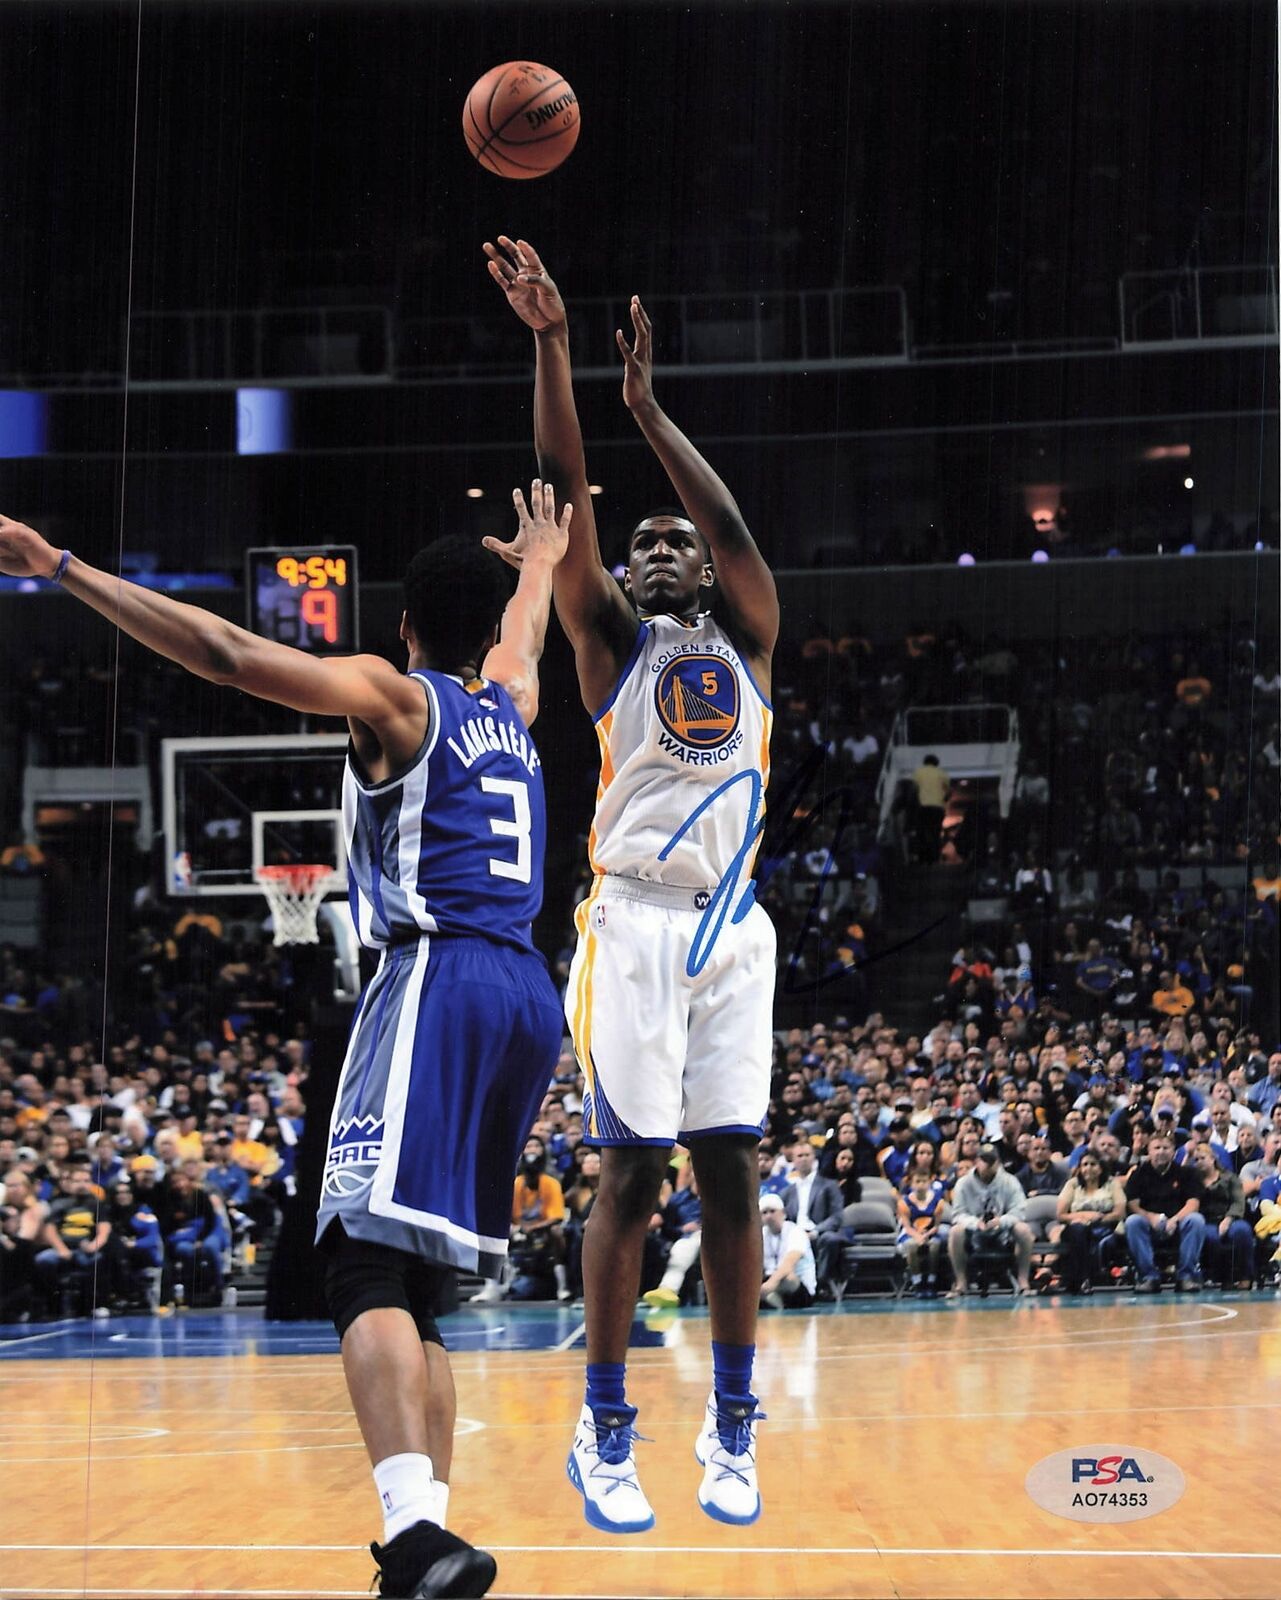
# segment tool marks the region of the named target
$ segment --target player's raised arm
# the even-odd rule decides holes
[[[487,536],[481,543],[517,569],[520,575],[517,588],[503,613],[499,640],[488,651],[482,669],[483,675],[505,686],[527,728],[537,717],[539,701],[538,665],[544,646],[552,594],[553,576],[569,545],[569,529],[574,507],[566,502],[558,521],[552,484],[534,480],[528,506],[519,487],[513,493],[518,519],[517,536],[508,544]]]
[[[566,313],[563,300],[535,249],[528,242],[499,235],[498,246],[485,244],[490,273],[515,312],[535,333],[536,352],[534,420],[535,446],[541,475],[575,510],[569,550],[556,575],[554,591],[557,615],[575,647],[581,676],[603,677],[606,694],[634,639],[637,626],[634,612],[602,563],[588,482],[581,430],[574,400]]]
[[[661,409],[654,396],[652,384],[652,327],[638,296],[632,296],[630,309],[635,341],[631,346],[620,329],[615,337],[624,361],[624,401],[662,464],[688,515],[710,544],[717,579],[733,617],[736,629],[750,653],[768,663],[779,632],[779,604],[773,575],[755,543],[732,494],[701,453]]]
[[[321,660],[296,649],[267,640],[201,608],[176,601],[119,578],[50,545],[36,530],[0,515],[0,571],[11,576],[49,578],[151,650],[200,677],[307,713],[352,717],[384,731],[404,718],[422,718],[422,691],[379,656],[359,656]]]

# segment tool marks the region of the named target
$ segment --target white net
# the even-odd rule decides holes
[[[267,866],[254,869],[254,876],[266,897],[273,917],[275,946],[319,943],[317,916],[319,906],[329,894],[343,887],[343,877],[328,865],[308,864],[287,866]]]

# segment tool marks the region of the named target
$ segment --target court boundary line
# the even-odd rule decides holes
[[[966,1342],[970,1350],[991,1349],[1014,1355],[1030,1350],[1074,1348],[1096,1342],[1170,1342],[1166,1336],[1179,1329],[1207,1330],[1240,1318],[1240,1308],[1205,1301],[1196,1309],[1215,1314],[1144,1324],[1131,1332],[1128,1327],[1087,1328],[1049,1341],[1038,1337],[1025,1319],[1016,1331],[1028,1335],[1022,1339],[1003,1337],[971,1338]],[[169,1360],[183,1355],[200,1363],[239,1362],[246,1356],[256,1355],[281,1364],[261,1373],[237,1374],[239,1379],[283,1375],[310,1375],[311,1367],[289,1369],[283,1364],[298,1358],[340,1361],[338,1350],[324,1349],[308,1357],[304,1351],[289,1351],[273,1356],[245,1349],[208,1354],[175,1350],[166,1352],[140,1349],[136,1355],[104,1359],[90,1355],[72,1358],[102,1365],[101,1377],[133,1375],[113,1373],[117,1360]],[[858,1350],[815,1355],[817,1361],[870,1359],[883,1356],[900,1359],[923,1355],[951,1353],[955,1345],[931,1339],[926,1343],[906,1347],[902,1341],[886,1340],[862,1345]],[[451,1360],[484,1359],[510,1354],[543,1357],[565,1354],[586,1328],[584,1323],[556,1345],[537,1349],[472,1348],[450,1351]],[[661,1355],[670,1346],[629,1347],[629,1365],[643,1354]],[[1035,1314],[1038,1308],[1014,1302],[1008,1309]],[[1234,1330],[1235,1336],[1259,1336],[1259,1329]],[[52,1330],[50,1336],[67,1336],[74,1328]],[[234,1365],[227,1369],[215,1367],[206,1376],[215,1377],[219,1370],[236,1370]],[[7,1345],[22,1341],[0,1341],[0,1359]],[[945,1324],[955,1330],[958,1324],[949,1316]],[[769,1345],[757,1349],[768,1357]],[[1136,1305],[1111,1309],[1144,1309]],[[544,1359],[539,1366],[545,1369],[549,1363]]]
[[[772,1414],[774,1430],[821,1428],[832,1423],[858,1424],[891,1421],[1050,1420],[1068,1417],[1136,1416],[1278,1409],[1274,1401],[1179,1406],[1122,1404],[1046,1411],[974,1411],[860,1413],[856,1415],[825,1414],[821,1416]],[[213,1457],[363,1448],[361,1440],[260,1448],[249,1443],[237,1450],[174,1451],[109,1454],[109,1461],[156,1461],[165,1453],[175,1461]],[[482,1431],[528,1430],[564,1430],[564,1419],[540,1423],[490,1422],[459,1418],[473,1424],[454,1435],[461,1440]],[[138,1435],[110,1439],[97,1437],[97,1447],[176,1438],[174,1429],[154,1429]],[[0,1446],[21,1447],[23,1440],[6,1437],[6,1429],[16,1425],[33,1431],[41,1426],[35,1420],[10,1424],[0,1419]],[[294,1429],[295,1433],[329,1435],[340,1430],[344,1419],[355,1429],[356,1421],[350,1414],[343,1414],[338,1422],[325,1427]],[[61,1454],[42,1457],[22,1456],[25,1462],[66,1461],[78,1441],[68,1440]],[[685,1430],[685,1418],[664,1423],[651,1421],[646,1424],[660,1431],[665,1428]],[[203,1438],[242,1434],[242,1427],[204,1431]],[[105,1427],[126,1426],[108,1422]],[[239,1414],[253,1416],[252,1409]],[[203,1414],[197,1407],[190,1414]],[[72,1424],[54,1424],[68,1429]]]
[[[172,1587],[152,1589],[127,1588],[115,1586],[109,1588],[16,1586],[6,1592],[14,1596],[33,1595],[68,1596],[141,1597],[159,1596],[177,1597],[185,1593]],[[220,1588],[213,1590],[185,1591],[186,1596],[194,1597],[198,1595],[237,1597],[283,1597],[313,1597],[317,1600],[358,1600],[369,1592],[354,1589],[348,1590],[290,1589],[280,1588],[258,1589]]]
[[[37,1333],[13,1337],[7,1337],[0,1341],[0,1353],[11,1348],[36,1342],[68,1336],[73,1330],[74,1324]]]
[[[126,1358],[72,1358],[92,1363],[94,1381],[166,1381],[165,1371],[154,1363],[183,1359],[192,1364],[167,1381],[184,1383],[236,1380],[236,1384],[282,1378],[319,1378],[315,1369],[282,1367],[250,1372],[239,1371],[236,1365],[212,1366],[213,1360],[239,1361],[238,1357],[205,1358],[179,1350],[166,1355],[153,1353]],[[1137,1334],[1127,1338],[1124,1330],[1117,1330],[1111,1343],[1170,1343],[1198,1341],[1208,1337],[1271,1338],[1271,1331],[1258,1328],[1230,1330],[1217,1319],[1174,1334]],[[933,1345],[887,1351],[876,1347],[814,1354],[811,1358],[815,1363],[953,1355],[956,1344]],[[1026,1341],[970,1345],[965,1348],[1023,1357],[1045,1350],[1079,1349],[1082,1341],[1030,1339]],[[6,1373],[5,1384],[47,1384],[49,1368],[37,1367],[35,1357],[21,1363],[36,1369],[28,1373]],[[627,1365],[644,1371],[661,1365],[658,1361],[637,1360],[653,1351],[655,1357],[670,1353],[671,1347],[629,1347]],[[481,1352],[449,1352],[452,1361],[465,1354],[484,1355],[487,1359],[552,1354],[550,1349],[543,1352],[513,1349]],[[314,1359],[334,1362],[329,1374],[341,1380],[340,1355],[336,1352],[319,1355]],[[554,1367],[541,1366],[543,1372],[582,1372],[581,1361]],[[774,1357],[770,1348],[757,1346],[757,1371]],[[125,1360],[153,1363],[144,1370],[118,1370]],[[19,1366],[18,1357],[7,1365]],[[256,1353],[245,1351],[245,1360]]]
[[[176,1436],[173,1429],[153,1429],[140,1435],[115,1439],[98,1437],[86,1440],[85,1460],[97,1449],[100,1453],[112,1444],[137,1444],[149,1438],[169,1441],[164,1449],[151,1452],[115,1452],[107,1449],[104,1459],[111,1464],[127,1461],[188,1460],[236,1456],[365,1449],[361,1438],[326,1443],[318,1442],[284,1446],[259,1446],[249,1443],[238,1449],[175,1451],[171,1446]],[[77,1441],[72,1439],[57,1454],[40,1457],[23,1452],[22,1460],[34,1464],[78,1461],[82,1458],[74,1453]],[[488,1430],[489,1424],[478,1418],[459,1416],[455,1422],[454,1440],[458,1441]],[[338,1421],[323,1427],[293,1431],[330,1436],[345,1425],[341,1416]],[[11,1446],[22,1450],[22,1439],[6,1439],[5,1430],[11,1424],[0,1417],[0,1448]],[[39,1419],[16,1419],[18,1427],[34,1429],[41,1426]],[[356,1427],[356,1418],[348,1412],[345,1421]],[[238,1433],[241,1429],[216,1430],[217,1434]],[[106,1422],[105,1427],[121,1427],[129,1424]],[[55,1427],[71,1428],[74,1424],[54,1424]]]
[[[319,1374],[305,1370],[238,1372],[234,1367],[205,1371],[206,1362],[197,1356],[184,1357],[193,1365],[170,1376],[153,1365],[144,1370],[118,1371],[114,1360],[98,1366],[93,1375],[94,1381],[170,1381],[184,1386],[198,1382],[227,1381],[234,1378],[237,1384],[280,1378],[317,1378]],[[1137,1336],[1128,1340],[1118,1337],[1115,1343],[1174,1343],[1199,1341],[1209,1337],[1266,1338],[1274,1335],[1263,1329],[1223,1330],[1216,1335],[1208,1331],[1220,1325],[1211,1322],[1203,1332],[1191,1331],[1167,1336]],[[1046,1350],[1073,1349],[1079,1347],[1072,1341],[1029,1341],[1025,1344],[983,1347],[1021,1358]],[[893,1353],[870,1350],[813,1354],[811,1358],[816,1364],[881,1358]],[[11,1375],[6,1368],[5,1385],[48,1384],[49,1369],[40,1367],[35,1372]],[[898,1359],[906,1359],[909,1355],[934,1357],[955,1354],[955,1345],[923,1347],[910,1352],[898,1351]],[[636,1362],[639,1351],[629,1350],[628,1367],[646,1371],[658,1366],[657,1362]],[[582,1372],[581,1362],[545,1370],[561,1373]],[[758,1374],[771,1358],[768,1348],[763,1352],[758,1345],[757,1366]],[[516,1357],[533,1352],[514,1350],[486,1354]],[[175,1360],[179,1352],[169,1356],[143,1358],[154,1362]],[[332,1376],[341,1379],[341,1369],[336,1354]]]
[[[486,1544],[485,1549],[498,1554],[540,1553],[644,1556],[689,1554],[803,1556],[890,1556],[999,1558],[1146,1559],[1264,1561],[1281,1562],[1281,1551],[1213,1551],[1173,1549],[1167,1546],[1153,1549],[1089,1549],[1074,1547],[1005,1548],[956,1547],[897,1547],[881,1545],[846,1547],[741,1546],[729,1552],[724,1545],[683,1546],[559,1544],[521,1545]],[[341,1553],[360,1554],[367,1551],[367,1545],[345,1545],[187,1544],[120,1544],[86,1546],[82,1544],[0,1544],[0,1552],[81,1553],[241,1553],[264,1554]],[[162,1594],[173,1590],[137,1589],[129,1591],[88,1591],[106,1593]],[[217,1593],[272,1594],[282,1591],[218,1590]],[[41,1590],[29,1592],[83,1592],[78,1589]]]
[[[177,1350],[166,1353],[142,1352],[132,1356],[111,1358],[77,1357],[70,1359],[92,1363],[97,1380],[138,1379],[138,1372],[116,1370],[122,1361],[167,1361],[182,1358],[196,1364],[182,1375],[183,1381],[235,1377],[238,1383],[278,1377],[315,1377],[314,1369],[282,1366],[249,1373],[239,1372],[235,1364],[248,1357],[265,1358],[249,1349],[238,1355],[209,1357]],[[1168,1329],[1185,1328],[1187,1332],[1165,1332],[1159,1327],[1151,1332],[1128,1334],[1125,1329],[1101,1330],[1094,1336],[1115,1344],[1185,1342],[1210,1336],[1210,1330],[1223,1328],[1217,1337],[1266,1337],[1267,1331],[1255,1328],[1231,1330],[1222,1327],[1227,1317],[1168,1325]],[[858,1350],[816,1354],[811,1358],[818,1363],[883,1358],[903,1360],[921,1356],[951,1355],[956,1344],[934,1343],[911,1347],[865,1346]],[[1019,1357],[1044,1350],[1079,1349],[1089,1338],[1048,1340],[1030,1336],[1024,1341],[981,1341],[967,1344],[967,1349],[996,1351]],[[451,1362],[463,1357],[553,1356],[556,1352],[550,1347],[542,1351],[525,1349],[450,1351]],[[628,1366],[657,1366],[657,1361],[637,1361],[652,1351],[656,1358],[670,1350],[669,1346],[629,1347]],[[5,1382],[47,1382],[47,1368],[37,1374],[17,1375]],[[313,1359],[334,1362],[333,1373],[341,1375],[339,1352],[319,1352]],[[540,1371],[581,1371],[579,1363],[552,1368],[541,1362]],[[758,1362],[770,1359],[770,1347],[757,1345]],[[215,1366],[220,1361],[232,1362],[231,1366]]]

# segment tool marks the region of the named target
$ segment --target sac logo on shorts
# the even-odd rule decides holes
[[[336,1198],[349,1198],[359,1193],[371,1183],[382,1152],[384,1125],[382,1118],[366,1117],[344,1119],[336,1124],[332,1135],[323,1178],[323,1191]]]
[[[1114,1444],[1091,1444],[1060,1451],[1039,1461],[1028,1473],[1024,1485],[1035,1503],[1052,1514],[1081,1522],[1107,1523],[1135,1521],[1169,1509],[1182,1497],[1186,1485],[1181,1469],[1162,1455],[1134,1446]]]
[[[729,661],[715,654],[679,654],[660,669],[655,683],[655,701],[661,724],[659,744],[665,751],[692,765],[716,765],[728,759],[741,745],[743,737],[740,723],[740,694],[737,674]]]

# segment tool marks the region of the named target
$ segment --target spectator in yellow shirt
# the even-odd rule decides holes
[[[951,784],[949,776],[942,768],[936,755],[928,754],[913,775],[918,801],[916,833],[917,858],[923,863],[930,864],[938,860],[941,831]]]
[[[185,911],[175,925],[170,937],[177,942],[191,927],[201,927],[216,940],[221,940],[223,936],[223,925],[220,919],[210,912]]]
[[[1173,974],[1167,970],[1162,972],[1160,986],[1153,992],[1152,1003],[1154,1009],[1169,1017],[1182,1017],[1192,1010],[1195,1003],[1193,993]]]
[[[512,1226],[527,1235],[554,1228],[563,1223],[566,1214],[562,1188],[558,1180],[545,1172],[546,1148],[541,1136],[532,1133],[526,1142],[519,1171],[513,1187]]]
[[[249,1201],[242,1207],[258,1227],[260,1236],[270,1231],[276,1220],[276,1207],[267,1182],[279,1165],[279,1156],[267,1144],[250,1136],[251,1118],[239,1113],[232,1121],[232,1143],[230,1149],[230,1162],[248,1175],[251,1191]]]
[[[1181,704],[1190,709],[1199,709],[1211,699],[1213,692],[1212,682],[1205,677],[1198,665],[1194,664],[1189,667],[1188,674],[1177,682],[1175,693]]]
[[[199,1127],[199,1122],[195,1112],[191,1111],[181,1117],[179,1125],[179,1134],[177,1142],[179,1160],[196,1159],[203,1159],[204,1137]]]
[[[565,1244],[563,1228],[566,1212],[562,1187],[558,1180],[545,1172],[546,1144],[538,1134],[530,1134],[526,1142],[513,1188],[511,1245],[514,1270],[536,1278],[547,1269],[538,1263],[551,1263],[558,1299],[570,1299],[565,1266]],[[506,1291],[491,1281],[472,1299],[485,1303],[500,1299]]]
[[[1251,880],[1253,890],[1258,901],[1262,902],[1270,898],[1281,901],[1281,874],[1277,862],[1273,859]]]
[[[11,836],[11,841],[0,853],[0,872],[15,876],[28,875],[44,865],[46,859],[40,847],[32,841],[27,841],[20,831]]]
[[[244,1115],[237,1115],[234,1119],[232,1129],[233,1140],[230,1155],[232,1164],[240,1167],[248,1173],[252,1186],[259,1184],[268,1164],[270,1153],[265,1144],[250,1137],[250,1118]]]

